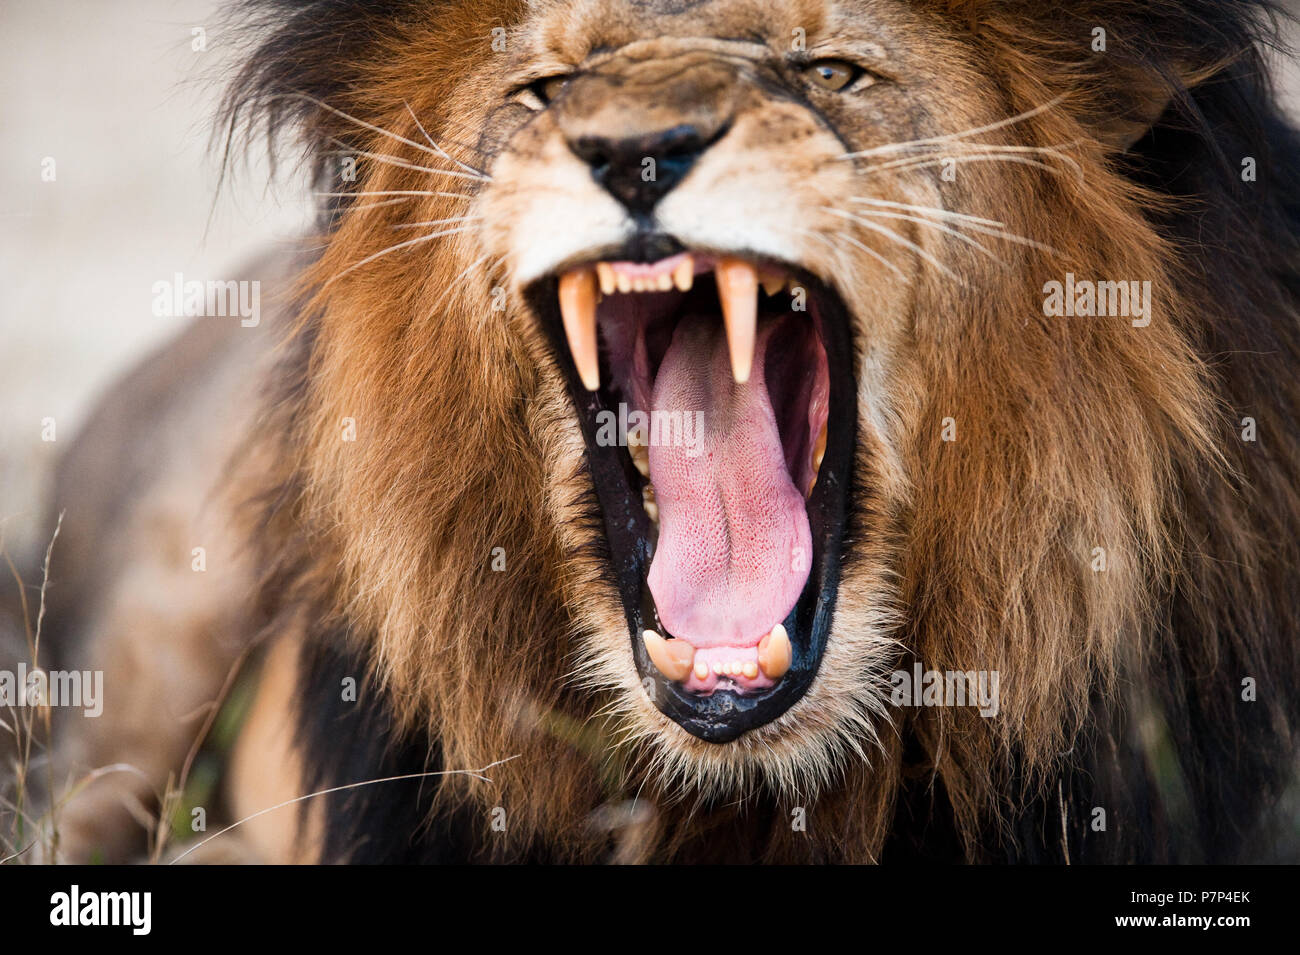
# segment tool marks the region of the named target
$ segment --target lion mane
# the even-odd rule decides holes
[[[419,254],[374,256],[390,244],[396,206],[366,195],[425,189],[417,115],[439,117],[427,130],[461,164],[479,170],[501,146],[494,131],[471,122],[480,91],[462,75],[526,6],[502,0],[258,0],[246,6],[260,37],[228,99],[229,132],[301,144],[324,192],[324,251],[303,271],[301,300],[257,437],[275,463],[240,486],[259,502],[248,530],[265,569],[259,600],[267,631],[301,636],[297,739],[311,790],[372,778],[449,771],[325,796],[322,859],[361,861],[515,860],[794,861],[1226,861],[1267,856],[1270,815],[1295,770],[1300,610],[1300,363],[1297,140],[1270,90],[1264,54],[1279,36],[1268,5],[1197,0],[952,1],[918,5],[956,30],[1003,100],[1019,145],[1069,147],[1066,175],[1020,169],[1014,193],[995,175],[969,179],[1014,232],[1037,239],[976,288],[926,287],[892,406],[901,437],[893,465],[861,449],[849,520],[845,572],[891,566],[888,608],[842,591],[836,613],[875,615],[882,668],[999,671],[1002,713],[993,721],[959,707],[858,709],[854,728],[808,720],[767,753],[694,741],[662,746],[663,725],[633,702],[639,683],[589,633],[622,628],[597,504],[554,361],[520,301],[501,292],[507,277],[457,235]],[[1043,316],[1043,283],[1066,274],[1151,279],[1162,310],[1150,327]],[[878,679],[884,671],[836,673],[832,647],[820,680]],[[355,182],[339,185],[339,153],[362,157]],[[427,203],[433,220],[462,212],[451,197]],[[344,677],[361,683],[357,703],[338,702]],[[1110,41],[1104,57],[1088,45],[1098,26]],[[958,441],[936,438],[951,415]]]

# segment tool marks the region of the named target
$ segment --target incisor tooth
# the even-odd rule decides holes
[[[614,271],[611,265],[604,262],[596,264],[596,270],[602,294],[605,295],[610,295],[614,293],[617,287],[617,283]]]
[[[744,663],[743,674],[747,679],[755,679],[758,674],[758,667],[756,663],[752,661]]]
[[[620,272],[616,277],[617,288],[620,293],[627,294],[632,290],[632,281],[630,277]]]
[[[780,679],[789,669],[792,657],[792,649],[788,635],[783,625],[778,623],[772,629],[760,642],[758,650],[758,665],[769,679]]]
[[[656,668],[667,678],[674,681],[680,681],[686,678],[691,672],[695,654],[695,648],[684,640],[672,639],[666,640],[655,631],[647,629],[642,633],[648,656]]]
[[[756,270],[752,264],[736,259],[724,258],[719,260],[715,270],[728,341],[733,375],[736,383],[743,384],[748,381],[752,368],[756,336],[758,279]]]
[[[657,287],[659,291],[668,291],[672,289],[674,284],[672,275],[667,273],[666,273],[659,276],[657,280]]]
[[[589,267],[566,272],[560,279],[558,295],[564,329],[573,361],[584,386],[591,392],[599,388],[599,364],[596,327],[596,286],[594,273]]]
[[[672,277],[673,283],[677,289],[683,292],[690,291],[693,285],[694,269],[694,261],[692,256],[686,255],[674,271]]]
[[[697,679],[702,681],[707,679],[710,671],[707,663],[703,661],[698,661],[694,667],[694,673]]]

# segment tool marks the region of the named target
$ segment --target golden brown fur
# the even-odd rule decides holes
[[[1297,499],[1296,387],[1223,354],[1252,347],[1241,314],[1263,312],[1282,366],[1297,359],[1294,303],[1276,284],[1237,262],[1232,300],[1216,301],[1190,234],[1177,228],[1186,204],[1123,157],[1172,96],[1235,68],[1218,50],[1177,50],[1178,76],[1163,76],[1115,32],[1116,58],[1101,64],[1059,19],[998,3],[911,4],[887,0],[706,3],[683,12],[606,0],[526,5],[501,1],[421,5],[425,17],[375,23],[364,47],[331,68],[353,81],[304,100],[262,102],[300,120],[308,144],[341,143],[362,157],[355,199],[336,204],[324,251],[303,276],[304,304],[258,438],[274,469],[248,468],[238,490],[271,502],[252,527],[272,630],[305,622],[309,642],[356,664],[367,701],[393,720],[392,740],[437,750],[437,766],[491,772],[443,777],[430,812],[469,821],[474,858],[879,860],[915,805],[948,822],[963,857],[1014,855],[1020,821],[1042,811],[1057,830],[1096,804],[1119,805],[1129,759],[1148,765],[1162,724],[1174,742],[1217,727],[1223,743],[1189,742],[1180,758],[1193,804],[1210,751],[1271,766],[1264,789],[1279,785],[1294,756],[1284,695],[1293,694]],[[638,681],[577,426],[559,369],[522,298],[539,243],[564,248],[546,226],[569,214],[600,227],[600,196],[557,143],[563,106],[532,119],[499,106],[515,73],[593,62],[667,91],[655,106],[667,116],[706,108],[738,81],[713,40],[761,29],[769,34],[878,47],[896,85],[860,108],[818,102],[823,125],[803,105],[750,90],[730,133],[686,182],[724,211],[730,187],[774,199],[747,223],[771,253],[829,279],[854,315],[860,427],[849,541],[830,644],[813,688],[782,717],[723,746],[694,739],[650,704]],[[992,126],[978,141],[1033,149],[1036,162],[962,161],[954,182],[908,168],[870,175],[838,155]],[[1001,715],[985,720],[968,708],[893,709],[882,675],[917,660],[934,669],[999,671]],[[923,255],[828,211],[861,194],[998,220],[1024,243],[977,235],[997,258],[912,221],[891,222]],[[1152,281],[1158,310],[1152,323],[1044,316],[1043,284],[1066,274]],[[409,233],[393,227],[460,216],[483,215],[473,230],[380,255]],[[615,842],[591,814],[635,796],[652,813]],[[568,111],[608,125],[646,121],[630,104],[590,102]],[[1244,675],[1272,682],[1258,722],[1233,711]],[[246,80],[265,97],[292,93],[294,79],[255,59]],[[653,64],[664,58],[696,70],[697,83],[672,87]],[[1175,799],[1160,817],[1173,833],[1197,829],[1197,808],[1179,817]],[[308,784],[339,782],[317,759],[304,728]],[[1267,436],[1254,446],[1237,440],[1238,420],[1253,411]],[[364,196],[433,190],[464,194],[382,204]],[[1170,4],[1096,4],[1097,10],[1165,16]],[[1108,767],[1080,785],[1078,753]],[[508,29],[506,53],[488,53],[492,26]],[[1276,253],[1294,267],[1294,237],[1284,235]],[[330,713],[304,707],[300,719],[325,725]],[[506,808],[507,831],[492,829],[492,808]],[[788,824],[797,808],[807,809],[806,832]],[[1150,858],[1168,850],[1122,849],[1115,854]],[[1108,569],[1094,571],[1094,548],[1105,548]],[[505,548],[506,571],[491,568],[496,547]],[[482,168],[492,180],[446,174]],[[940,440],[950,417],[958,439]]]

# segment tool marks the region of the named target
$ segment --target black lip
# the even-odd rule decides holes
[[[610,562],[625,610],[636,667],[658,709],[693,735],[708,742],[726,743],[779,717],[804,695],[817,673],[829,635],[840,580],[840,562],[857,431],[857,408],[850,319],[841,300],[819,277],[781,265],[808,288],[829,366],[830,399],[827,448],[812,496],[807,503],[813,546],[811,570],[802,594],[784,623],[791,639],[793,653],[790,671],[767,691],[745,695],[723,689],[701,697],[664,678],[650,662],[639,634],[648,628],[664,632],[654,613],[646,582],[651,555],[651,524],[637,497],[628,492],[634,487],[629,456],[620,448],[601,447],[596,440],[598,411],[607,410],[604,389],[589,393],[580,382],[568,353],[557,302],[557,278],[535,281],[524,291],[527,304],[537,317],[567,381],[587,447],[587,461],[604,518]],[[621,250],[602,250],[600,260],[658,260],[663,255],[645,259],[645,249],[674,248],[670,255],[685,249],[672,239],[664,243],[634,243]],[[602,366],[602,381],[609,381],[608,370]]]

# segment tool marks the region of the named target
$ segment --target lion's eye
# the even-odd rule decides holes
[[[563,74],[540,79],[531,84],[530,88],[543,105],[547,105],[559,96],[571,78],[569,74]]]
[[[814,84],[830,91],[839,91],[844,89],[864,72],[850,63],[841,60],[827,59],[817,61],[805,68],[804,75]]]

